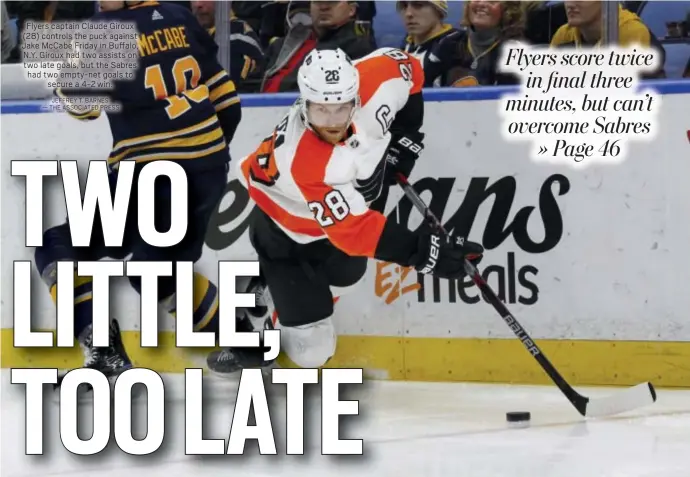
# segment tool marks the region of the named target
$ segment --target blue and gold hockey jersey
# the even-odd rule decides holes
[[[229,161],[228,144],[232,138],[241,117],[240,102],[233,80],[217,61],[217,46],[212,38],[199,24],[189,10],[173,4],[153,2],[139,2],[134,5],[118,10],[101,12],[92,17],[92,22],[133,22],[137,29],[138,68],[134,80],[112,81],[113,86],[105,92],[87,88],[58,89],[55,94],[64,99],[73,96],[108,96],[111,102],[120,106],[119,111],[105,110],[113,137],[113,145],[108,162],[112,167],[124,160],[132,160],[140,163],[156,160],[172,160],[189,169],[207,169]],[[102,109],[87,110],[66,106],[69,113],[78,119],[89,120],[99,117]]]
[[[247,23],[233,16],[229,21],[230,39],[230,70],[231,76],[235,82],[237,87],[240,92],[258,92],[262,81],[262,74],[264,69],[265,63],[263,52],[260,45],[260,40],[258,36]],[[215,39],[216,30],[215,26],[206,30]]]

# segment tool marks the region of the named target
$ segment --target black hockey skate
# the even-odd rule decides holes
[[[132,363],[123,345],[119,324],[116,319],[112,319],[110,323],[110,329],[109,333],[110,343],[108,347],[93,347],[92,325],[89,325],[81,334],[78,339],[81,348],[84,354],[84,368],[94,369],[104,374],[112,384],[119,375],[132,367]],[[84,385],[85,391],[80,394],[80,398],[89,398],[93,389],[88,385]],[[53,385],[55,390],[59,390],[63,380],[67,373],[59,375],[57,384]]]
[[[243,369],[265,368],[271,366],[274,360],[267,361],[263,358],[266,349],[262,346],[257,348],[228,348],[211,352],[207,358],[207,364],[209,371],[222,377],[232,377]],[[246,310],[242,317],[237,317],[236,328],[238,332],[249,332],[263,330],[270,330],[274,329],[271,314],[271,299],[268,289],[259,277],[254,277],[250,282],[247,293],[254,293],[256,297],[256,307]]]
[[[212,352],[207,358],[207,364],[210,371],[222,377],[232,377],[243,369],[249,369],[266,368],[273,364],[275,360],[265,361],[264,356],[265,350],[263,346],[258,348],[229,348]]]
[[[223,377],[234,377],[234,375],[243,369],[247,369],[266,368],[272,365],[275,360],[268,361],[264,359],[264,353],[269,350],[261,346],[257,348],[228,348],[211,352],[207,358],[207,364],[209,371]],[[237,331],[244,332],[258,331],[260,328],[255,327],[247,312],[243,318],[237,318]],[[273,330],[273,325],[272,320],[268,312],[264,322],[263,330]]]

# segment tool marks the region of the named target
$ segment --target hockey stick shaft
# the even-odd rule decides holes
[[[465,260],[464,267],[467,274],[479,289],[485,298],[496,310],[523,345],[562,392],[580,413],[584,416],[586,411],[588,399],[576,392],[551,363],[541,350],[515,318],[508,309],[482,277],[478,270],[469,260]],[[398,173],[396,177],[406,196],[419,211],[431,224],[440,233],[447,236],[448,234],[439,220],[433,213],[419,195],[409,183],[404,175]]]

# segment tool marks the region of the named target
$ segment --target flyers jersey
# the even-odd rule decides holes
[[[396,115],[405,105],[410,95],[421,92],[425,75],[419,61],[400,50],[385,47],[353,63],[360,73],[360,88],[361,108],[356,112],[351,126],[352,134],[338,145],[332,145],[322,140],[302,119],[299,105],[294,105],[272,133],[259,146],[255,151],[238,162],[240,179],[259,208],[266,214],[294,241],[302,244],[325,239],[349,255],[374,257],[386,220],[383,214],[370,210],[364,198],[355,188],[355,180],[369,178],[383,158],[391,138],[389,129]]]

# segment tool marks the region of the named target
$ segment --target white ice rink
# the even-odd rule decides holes
[[[174,397],[181,397],[183,377],[166,377],[167,409],[166,438],[163,446],[154,456],[134,457],[123,454],[112,439],[109,448],[98,456],[80,457],[71,454],[62,447],[59,437],[58,406],[52,403],[45,404],[44,456],[24,456],[24,424],[25,414],[23,386],[10,384],[8,370],[2,370],[2,450],[0,470],[3,477],[31,476],[166,477],[269,477],[286,476],[465,477],[690,477],[690,391],[660,391],[657,403],[647,408],[613,418],[585,422],[554,387],[529,387],[484,385],[372,382],[346,390],[342,397],[360,400],[361,417],[344,417],[341,438],[364,438],[364,456],[338,457],[320,455],[320,406],[317,396],[307,401],[306,456],[285,456],[285,408],[283,386],[275,386],[270,398],[278,456],[260,456],[255,442],[248,441],[245,456],[194,457],[184,455],[184,402]],[[204,438],[227,438],[233,410],[234,385],[207,380]],[[531,426],[525,429],[509,428],[505,421],[505,412],[523,410],[532,412]],[[586,395],[604,395],[616,389],[584,389]]]

